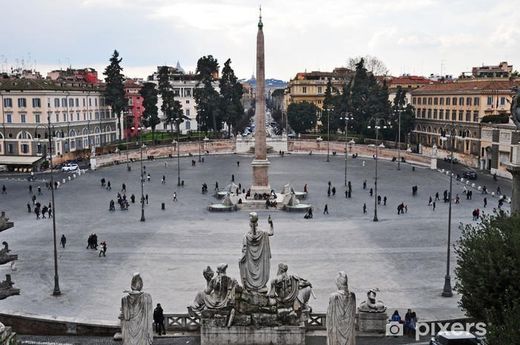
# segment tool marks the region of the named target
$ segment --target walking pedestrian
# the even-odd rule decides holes
[[[166,183],[166,178],[164,174],[162,177],[161,183],[164,184]]]
[[[436,202],[438,200],[440,200],[439,195],[438,191],[437,193],[436,191],[435,198]]]
[[[173,194],[173,201],[176,202],[177,202],[177,195],[175,191]]]
[[[161,331],[164,336],[166,334],[165,330],[163,308],[162,310],[161,304],[157,304],[156,308],[154,309],[153,316],[154,321],[155,329],[158,335],[161,335]]]
[[[107,190],[109,190],[110,192],[111,188],[111,183],[109,180],[107,183]]]
[[[381,195],[378,195],[377,198],[377,202],[379,206],[381,203]]]
[[[49,202],[48,211],[48,217],[49,219],[52,218],[52,210],[51,205]]]
[[[60,240],[60,242],[62,246],[62,248],[65,248],[66,242],[67,241],[65,236],[63,233]]]
[[[233,173],[231,176],[231,181],[234,182],[235,180],[235,176]]]
[[[106,257],[107,246],[106,241],[104,241],[100,243],[101,247],[98,257],[102,257],[100,256]]]
[[[150,182],[151,182],[151,176],[149,172],[147,175],[147,181]]]
[[[327,214],[328,215],[329,214],[328,210],[328,206],[329,205],[325,204],[323,214]]]
[[[240,161],[237,161],[236,163],[238,168],[240,165]]]
[[[363,183],[363,189],[366,189],[367,184],[367,180],[364,180]]]
[[[46,218],[45,215],[47,213],[48,209],[48,207],[44,205],[41,211],[42,217],[43,219]]]
[[[336,192],[336,188],[334,187],[332,187],[332,195],[335,196]]]
[[[215,183],[215,190],[218,191],[219,189],[219,185],[217,180]]]
[[[29,187],[29,193],[33,194],[32,193],[32,185],[29,185],[28,189]]]
[[[433,211],[435,211],[436,205],[436,201],[433,201],[432,205],[433,207]]]
[[[331,195],[331,188],[329,185],[327,192],[327,196],[330,197]]]
[[[7,190],[6,186],[4,185],[6,184],[2,185],[2,194],[7,194],[6,190]]]
[[[126,193],[126,185],[124,182],[122,185],[122,190],[121,188],[122,193]]]
[[[432,204],[432,199],[431,194],[429,198],[428,206],[431,206]]]
[[[387,202],[387,198],[388,197],[384,196],[383,201],[383,205],[386,206]]]
[[[35,204],[36,200],[36,195],[33,195],[31,199],[32,199],[33,206]]]
[[[487,204],[487,197],[484,197],[483,202],[484,202],[484,206],[482,207],[486,208]]]
[[[135,196],[133,193],[130,198],[131,199],[131,203],[135,203]]]
[[[367,207],[365,202],[363,205],[363,214],[366,214],[367,212]]]
[[[369,192],[370,196],[373,196],[373,188],[370,188]]]
[[[34,211],[36,215],[36,219],[40,219],[40,208],[37,206],[34,210]]]
[[[149,198],[148,199],[148,194],[145,195],[146,204],[148,204]]]
[[[28,213],[29,213],[33,212],[31,211],[31,207],[30,203],[27,203],[27,207]]]

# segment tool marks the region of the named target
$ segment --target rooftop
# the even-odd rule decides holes
[[[75,82],[57,82],[46,79],[35,79],[13,78],[7,78],[3,79],[0,79],[0,91],[12,91],[35,90],[45,90],[68,91],[92,91],[90,90],[100,91],[103,89],[103,85],[97,85]]]
[[[462,92],[481,91],[506,92],[511,90],[515,86],[520,86],[520,80],[492,80],[494,79],[466,80],[462,79],[454,82],[446,83],[440,83],[425,85],[413,91],[413,94],[444,92]]]

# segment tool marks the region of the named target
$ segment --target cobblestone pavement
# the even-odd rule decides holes
[[[177,188],[177,164],[175,159],[143,162],[152,179],[144,184],[144,193],[149,195],[149,204],[145,205],[146,222],[139,222],[141,211],[139,204],[131,204],[128,211],[108,212],[109,202],[126,183],[128,197],[133,194],[140,198],[139,163],[132,163],[130,173],[123,164],[91,171],[67,183],[56,191],[57,236],[66,235],[68,244],[58,251],[61,297],[51,296],[54,283],[52,220],[37,220],[25,210],[31,196],[28,191],[29,182],[6,180],[7,194],[0,196],[0,206],[16,225],[0,234],[0,241],[7,241],[12,252],[19,255],[15,272],[7,265],[0,267],[0,277],[9,272],[21,294],[2,301],[2,311],[81,321],[117,323],[122,292],[129,287],[133,272],[141,272],[145,291],[151,293],[154,303],[162,303],[166,313],[185,313],[196,292],[204,287],[203,268],[224,262],[229,264],[228,275],[239,278],[238,263],[243,235],[248,231],[248,212],[209,213],[205,206],[216,201],[210,193],[201,195],[201,184],[206,181],[211,192],[217,180],[221,189],[230,182],[232,176],[246,188],[251,182],[251,155],[205,156],[205,162],[192,166],[189,158],[181,158],[181,178],[186,185]],[[352,181],[352,199],[344,196],[344,156],[332,156],[328,164],[323,155],[292,155],[270,158],[270,183],[277,190],[290,181],[297,191],[307,184],[309,189],[308,202],[314,206],[314,220],[305,220],[301,214],[259,210],[260,224],[265,228],[269,213],[273,218],[276,233],[271,239],[271,273],[280,261],[289,265],[289,273],[298,275],[312,282],[316,298],[309,301],[315,313],[326,311],[329,294],[335,290],[334,278],[339,270],[345,270],[349,277],[349,288],[356,293],[359,304],[370,288],[379,288],[378,298],[387,303],[390,315],[397,308],[403,315],[409,307],[416,311],[421,321],[456,318],[463,315],[457,304],[459,296],[443,299],[440,295],[444,283],[447,241],[447,204],[438,201],[436,211],[428,206],[428,198],[448,188],[448,177],[436,171],[404,164],[398,172],[395,163],[380,160],[379,167],[378,192],[389,200],[378,207],[379,222],[373,222],[374,200],[368,193],[374,182],[374,159],[360,158],[348,160],[348,180]],[[453,205],[452,244],[460,235],[459,222],[472,223],[472,209],[482,208],[483,195],[475,191],[472,201],[464,199],[460,182],[454,182],[454,193],[461,196],[461,203]],[[99,257],[96,251],[85,249],[88,235],[97,232],[99,242],[108,241],[107,257]],[[408,205],[407,214],[397,215],[396,207],[401,201]],[[43,203],[50,202],[50,193],[44,187],[43,194],[36,197]],[[327,197],[327,181],[337,188],[336,196]],[[111,181],[112,191],[101,188],[100,178]],[[496,206],[498,200],[488,195],[488,210]],[[413,184],[419,187],[418,195],[413,197],[411,191]],[[172,202],[172,192],[177,192],[178,202]],[[510,196],[510,184],[501,189]],[[364,202],[369,210],[367,214],[361,213]],[[322,215],[326,203],[330,214]],[[368,185],[366,191],[361,187],[365,179]],[[159,182],[164,174],[167,184]],[[490,180],[488,189],[496,188]],[[160,210],[164,201],[167,210]]]

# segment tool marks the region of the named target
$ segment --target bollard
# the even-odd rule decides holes
[[[161,203],[161,210],[165,210],[165,203],[163,203],[165,202]]]

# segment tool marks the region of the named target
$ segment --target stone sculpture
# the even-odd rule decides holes
[[[287,273],[288,267],[285,263],[279,263],[277,275],[270,283],[270,289],[268,295],[277,307],[278,314],[292,314],[300,318],[304,314],[303,320],[307,320],[311,310],[307,303],[312,293],[312,284],[304,279]]]
[[[235,297],[235,288],[237,285],[237,281],[227,276],[226,272],[228,265],[226,264],[221,264],[217,266],[217,275],[210,280],[205,291],[204,301],[207,308],[212,309],[221,309],[234,306]]]
[[[9,222],[9,218],[6,216],[4,211],[2,211],[0,215],[0,232],[8,229],[14,226],[14,224],[13,222]]]
[[[8,297],[15,295],[19,295],[20,293],[20,289],[14,288],[13,287],[14,283],[11,279],[11,275],[10,274],[6,274],[6,280],[0,282],[0,300],[2,300]]]
[[[242,256],[239,262],[240,274],[243,287],[248,291],[263,293],[267,293],[267,287],[266,285],[269,280],[271,255],[269,237],[274,235],[274,229],[271,222],[269,231],[265,231],[258,229],[258,216],[256,212],[250,212],[250,231],[244,236],[242,250]]]
[[[372,289],[370,289],[367,293],[367,300],[362,302],[361,303],[358,309],[361,312],[379,313],[383,313],[385,312],[387,308],[386,307],[382,301],[376,300],[376,290]]]
[[[123,291],[128,294],[122,298],[121,315],[121,324],[123,345],[151,345],[153,342],[153,317],[152,300],[151,295],[142,291],[143,285],[143,281],[139,273],[135,273],[132,278],[131,283],[131,291]]]
[[[327,345],[355,345],[356,341],[355,336],[355,324],[356,298],[354,293],[348,290],[348,278],[345,272],[340,271],[336,278],[336,283],[338,291],[331,294],[329,298],[329,302],[326,319],[327,337]]]
[[[210,281],[211,281],[214,275],[214,272],[209,265],[203,271],[203,276],[206,281],[206,288],[203,290],[197,293],[193,302],[190,306],[187,307],[188,311],[191,316],[200,316],[202,310],[206,309],[205,298],[207,288],[208,289]]]

